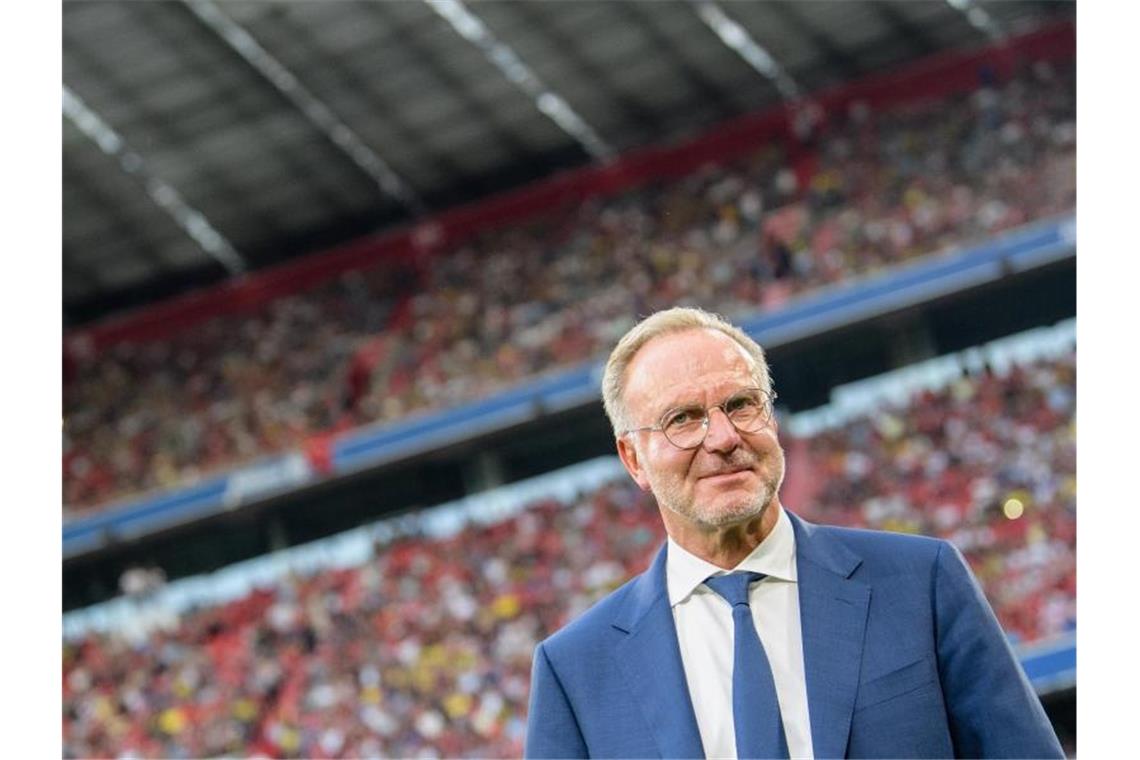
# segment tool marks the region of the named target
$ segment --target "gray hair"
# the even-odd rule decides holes
[[[698,308],[676,307],[654,313],[634,326],[620,339],[607,360],[602,381],[603,406],[617,436],[628,428],[624,398],[627,369],[637,352],[652,339],[663,335],[698,329],[715,330],[728,336],[741,346],[754,360],[757,383],[762,390],[771,393],[771,378],[763,349],[746,333],[720,316]]]

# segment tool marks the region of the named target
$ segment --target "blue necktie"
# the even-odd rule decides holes
[[[734,731],[738,758],[789,758],[775,686],[769,662],[756,630],[749,605],[748,590],[750,584],[766,576],[753,572],[738,572],[709,578],[704,583],[732,605],[734,625],[734,658],[732,690]]]

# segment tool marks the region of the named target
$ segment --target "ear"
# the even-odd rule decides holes
[[[649,483],[635,447],[626,436],[617,437],[617,451],[623,465],[631,477],[643,491],[650,491]]]

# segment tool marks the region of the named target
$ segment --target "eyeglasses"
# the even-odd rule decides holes
[[[677,407],[665,412],[657,425],[624,430],[621,435],[645,431],[662,432],[670,443],[681,449],[692,449],[700,447],[708,434],[711,409],[719,408],[737,431],[744,433],[757,433],[771,420],[773,404],[777,396],[774,392],[767,392],[759,388],[746,388],[734,394],[721,403],[706,407],[695,405]]]

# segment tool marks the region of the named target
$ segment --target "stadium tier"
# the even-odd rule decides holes
[[[807,132],[776,139],[744,155],[715,156],[681,177],[662,179],[617,195],[567,201],[541,214],[449,245],[424,244],[417,256],[395,257],[264,304],[251,313],[220,316],[164,339],[93,348],[80,339],[68,341],[63,469],[66,520],[99,509],[182,520],[201,499],[228,506],[341,469],[378,427],[386,436],[423,423],[431,411],[482,400],[529,382],[573,382],[548,373],[587,366],[641,313],[680,303],[705,306],[734,317],[795,322],[798,314],[824,301],[843,302],[853,281],[872,288],[863,294],[901,293],[900,282],[945,266],[1025,264],[1025,257],[1071,255],[1075,190],[1075,79],[1072,64],[1026,59],[1003,80],[986,68],[973,90],[948,92],[879,108],[859,100],[835,110],[818,108]],[[906,267],[912,261],[932,261],[929,271]],[[256,467],[227,477],[223,474],[252,462]],[[1010,255],[995,264],[994,246]]]
[[[189,521],[226,512],[235,507],[317,482],[323,477],[348,474],[425,451],[599,398],[600,363],[590,361],[448,410],[417,415],[405,421],[348,430],[333,439],[320,439],[320,445],[263,460],[227,474],[204,478],[194,485],[69,520],[63,528],[65,558]],[[870,277],[801,297],[778,309],[740,319],[742,326],[768,348],[924,301],[1075,255],[1074,223],[1070,216],[1016,230],[975,248],[938,255]]]
[[[626,478],[615,458],[607,458],[448,505],[394,519],[196,579],[188,579],[64,617],[64,756],[426,756],[501,757],[521,755],[532,646],[643,567],[664,537],[654,504]],[[1073,684],[1075,619],[1075,329],[1071,321],[837,390],[829,407],[782,421],[789,457],[783,500],[807,519],[943,536],[963,550],[1040,691]]]

